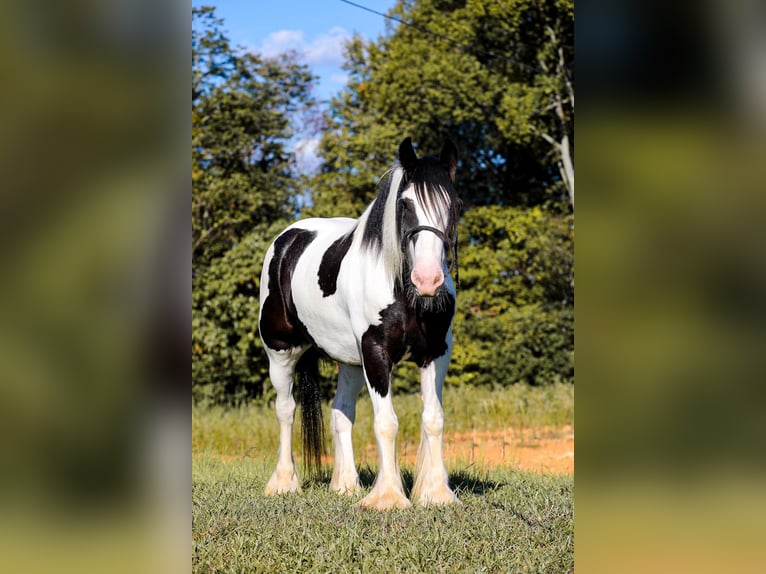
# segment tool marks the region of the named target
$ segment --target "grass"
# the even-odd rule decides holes
[[[303,494],[267,497],[262,492],[273,468],[277,443],[277,424],[272,407],[253,405],[236,409],[212,408],[193,410],[192,524],[194,573],[220,572],[365,572],[521,572],[564,573],[573,571],[573,477],[569,475],[543,475],[501,467],[488,468],[453,460],[447,462],[451,485],[463,503],[459,506],[397,510],[384,513],[356,508],[353,504],[372,486],[377,469],[368,463],[358,466],[364,492],[351,498],[328,492],[329,467],[322,481],[303,484]],[[445,390],[446,432],[516,428],[558,427],[573,422],[573,388],[569,384],[543,388],[515,387],[492,391],[481,389],[449,389]],[[420,400],[418,396],[396,396],[394,400],[400,424],[399,443],[419,440]],[[360,397],[354,440],[360,446],[373,441],[371,408],[367,397]],[[409,493],[413,483],[412,468],[402,466],[405,487]]]
[[[572,425],[574,414],[574,386],[569,384],[558,384],[544,387],[533,387],[519,385],[493,390],[482,388],[449,388],[444,391],[445,433],[455,433],[476,430],[524,429]],[[229,457],[274,457],[278,446],[278,427],[273,405],[253,404],[237,408],[212,407],[208,408],[194,408],[192,412],[192,452],[223,455]],[[419,395],[394,395],[393,400],[399,423],[398,444],[417,447],[420,437],[420,421],[422,405]],[[374,444],[373,421],[371,403],[364,390],[359,399],[353,439],[358,456],[363,454],[362,445]],[[293,436],[296,455],[300,452],[300,415],[298,411]],[[324,404],[325,426],[329,430],[330,404]]]
[[[270,462],[241,460],[226,462],[217,457],[203,456],[193,459],[193,571],[198,573],[217,572],[361,572],[368,573],[419,572],[518,572],[562,573],[573,571],[573,480],[571,476],[548,476],[497,469],[490,472],[450,471],[450,482],[464,504],[457,506],[400,510],[383,513],[354,507],[354,499],[328,492],[326,481],[305,485],[303,494],[266,497],[261,494],[271,470]],[[362,468],[362,485],[371,486],[374,469]],[[412,473],[404,470],[405,486],[412,487]]]

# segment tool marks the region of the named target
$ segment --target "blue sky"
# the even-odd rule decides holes
[[[345,76],[341,67],[343,42],[356,32],[367,39],[375,39],[385,31],[385,19],[337,0],[193,0],[193,6],[215,5],[217,15],[222,18],[229,37],[235,45],[241,45],[266,56],[292,49],[302,54],[302,59],[320,79],[317,84],[315,94],[318,99],[327,100],[345,86]],[[384,14],[395,4],[395,0],[353,0],[357,3]]]

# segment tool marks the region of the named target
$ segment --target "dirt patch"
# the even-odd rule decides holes
[[[505,467],[543,473],[574,474],[574,431],[571,425],[562,427],[543,427],[531,429],[510,429],[490,431],[478,431],[446,434],[444,438],[444,452],[447,465],[490,467]],[[401,465],[414,467],[416,462],[418,443],[398,443],[397,455]],[[358,464],[367,464],[373,467],[378,466],[378,454],[375,444],[369,444],[362,448],[355,449]],[[321,458],[325,464],[332,465],[333,459],[331,451]],[[219,455],[224,460],[240,459],[242,455]],[[300,463],[300,452],[295,452],[296,462]]]
[[[574,433],[572,425],[558,428],[546,427],[531,429],[512,429],[446,434],[444,440],[444,451],[446,462],[492,467],[503,466],[544,473],[557,473],[572,474],[574,470]],[[418,444],[399,444],[398,453],[401,464],[415,465]],[[367,445],[362,455],[371,465],[377,462],[377,451],[375,445]]]

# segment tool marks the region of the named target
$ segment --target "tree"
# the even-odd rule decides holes
[[[294,158],[285,148],[291,136],[291,119],[312,106],[311,85],[313,78],[305,66],[298,65],[290,55],[276,60],[263,59],[252,53],[234,49],[222,29],[222,21],[216,18],[213,7],[193,8],[192,53],[192,232],[194,272],[224,253],[255,228],[294,217],[298,184],[293,172]]]
[[[525,208],[494,206],[479,206],[468,211],[460,222],[460,288],[454,327],[455,345],[448,384],[505,385],[521,381],[535,385],[574,380],[574,272],[572,216],[554,216],[539,207]]]
[[[327,130],[319,147],[324,169],[315,182],[315,204],[351,202],[356,211],[371,199],[370,183],[393,161],[392,151],[403,136],[411,135],[423,150],[439,150],[443,137],[453,137],[461,150],[460,185],[465,205],[507,205],[530,206],[545,204],[559,212],[568,212],[574,196],[573,132],[574,128],[573,1],[514,0],[503,2],[491,0],[400,0],[390,14],[403,21],[377,42],[365,42],[356,36],[347,48],[348,88],[332,101]]]
[[[574,6],[572,0],[559,0],[552,2],[520,0],[516,2],[490,3],[486,9],[493,23],[507,35],[518,37],[519,45],[536,47],[534,55],[528,55],[529,64],[525,65],[531,73],[522,81],[512,82],[501,100],[500,111],[496,121],[498,127],[505,136],[514,141],[527,141],[530,137],[543,139],[550,147],[549,157],[555,162],[572,205],[574,205],[574,103],[573,32]]]
[[[257,301],[261,266],[269,240],[295,216],[301,180],[294,172],[295,158],[286,150],[295,117],[312,107],[311,86],[312,76],[290,56],[269,60],[232,47],[212,7],[193,8],[192,53],[192,213],[193,277],[192,319],[193,323],[192,350],[193,389],[195,397],[234,401],[262,394],[268,365],[257,334]]]

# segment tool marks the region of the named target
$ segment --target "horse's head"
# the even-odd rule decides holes
[[[399,160],[405,172],[397,206],[398,230],[410,280],[418,297],[432,297],[436,295],[455,261],[457,244],[458,199],[453,185],[458,158],[456,145],[449,140],[445,141],[439,157],[429,156],[417,158],[409,136],[399,146]]]

